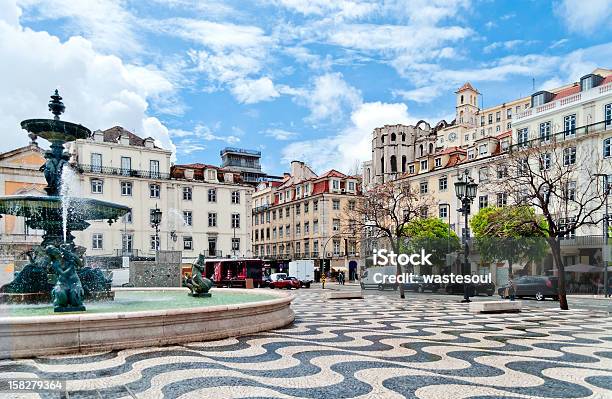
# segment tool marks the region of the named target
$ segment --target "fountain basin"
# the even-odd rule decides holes
[[[189,291],[184,288],[117,288],[115,292],[116,300],[107,312],[97,310],[95,306],[88,304],[88,313],[48,315],[42,311],[33,316],[20,315],[0,317],[0,359],[30,357],[46,355],[169,345],[189,342],[214,340],[254,333],[282,327],[292,323],[295,316],[290,307],[293,296],[286,293],[255,290],[231,289],[212,289],[213,298],[192,298],[187,295]],[[161,309],[147,310],[149,306],[127,305],[124,311],[118,311],[122,297],[138,291],[143,296],[159,300],[166,293],[171,293],[170,298],[178,294],[187,298],[192,307],[176,308],[176,303],[165,302]],[[222,297],[229,299],[220,301],[230,304],[217,304]]]
[[[21,122],[21,127],[31,133],[32,133],[49,141],[73,141],[77,139],[86,139],[91,135],[91,131],[82,125],[70,122],[53,119],[29,119]]]

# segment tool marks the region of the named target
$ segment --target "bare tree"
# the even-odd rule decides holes
[[[563,132],[555,136],[532,140],[514,145],[509,153],[497,161],[498,177],[496,191],[501,195],[508,195],[511,203],[534,206],[536,212],[532,219],[523,221],[532,225],[534,229],[540,230],[547,239],[558,273],[558,292],[561,309],[568,310],[563,259],[561,255],[561,240],[581,230],[585,230],[600,223],[604,217],[602,210],[608,190],[602,183],[598,184],[598,177],[602,172],[602,161],[597,158],[598,151],[597,140],[581,140],[575,138],[575,133]],[[543,217],[547,223],[540,223]]]
[[[347,234],[357,234],[375,239],[387,241],[393,251],[399,255],[403,241],[408,238],[406,226],[411,219],[422,217],[431,204],[431,196],[423,195],[406,181],[397,180],[378,185],[364,193],[364,197],[351,208],[346,210],[349,222]],[[400,297],[405,298],[403,283],[399,285]],[[401,266],[397,264],[396,275],[402,274]]]

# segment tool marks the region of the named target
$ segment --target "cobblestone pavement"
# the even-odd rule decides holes
[[[430,297],[414,297],[404,301],[384,295],[368,295],[362,300],[326,301],[319,290],[297,290],[293,307],[297,315],[295,323],[285,329],[233,339],[159,348],[147,348],[74,356],[60,356],[0,362],[0,377],[68,378],[69,397],[122,398],[289,398],[294,397],[324,399],[335,398],[612,398],[612,319],[605,314],[575,310],[561,313],[555,309],[529,307],[519,314],[491,315],[473,315],[466,312],[464,305]],[[40,397],[55,397],[49,393]]]

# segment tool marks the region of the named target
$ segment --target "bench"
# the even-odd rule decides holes
[[[335,290],[333,291],[329,291],[327,294],[327,299],[362,299],[363,297],[361,290]]]
[[[469,303],[469,311],[473,313],[516,313],[521,312],[522,306],[522,301],[475,301]]]

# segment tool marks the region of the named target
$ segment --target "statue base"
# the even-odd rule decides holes
[[[86,310],[86,307],[82,305],[80,306],[74,306],[60,307],[56,307],[54,308],[54,312],[60,313],[63,312],[81,312]]]
[[[192,297],[208,298],[212,296],[212,294],[210,293],[189,293],[188,295]]]

